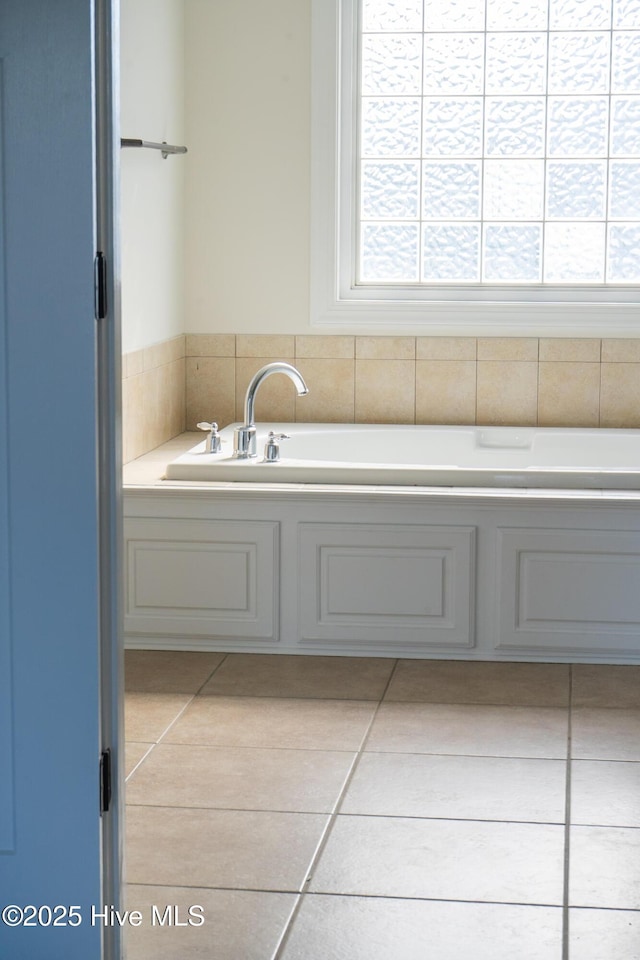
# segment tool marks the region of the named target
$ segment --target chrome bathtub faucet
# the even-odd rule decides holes
[[[300,397],[309,393],[305,382],[298,370],[290,364],[283,362],[273,362],[266,365],[256,372],[248,386],[244,406],[244,424],[234,429],[234,447],[233,458],[240,459],[251,459],[257,457],[256,429],[254,415],[255,398],[258,388],[267,377],[275,373],[282,373],[287,375],[293,382]]]
[[[207,453],[219,453],[221,450],[221,438],[218,429],[218,424],[215,422],[200,422],[196,425],[198,429],[208,431],[210,435],[206,438],[205,451]]]
[[[290,435],[283,433],[275,434],[274,431],[269,431],[268,438],[265,446],[264,455],[264,462],[269,463],[280,462],[280,441],[286,439],[290,439]]]

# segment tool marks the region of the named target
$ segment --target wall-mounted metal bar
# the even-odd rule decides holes
[[[171,154],[183,154],[187,152],[187,147],[172,145],[165,142],[159,143],[139,139],[121,138],[121,147],[125,147],[146,148],[160,150],[164,160]]]

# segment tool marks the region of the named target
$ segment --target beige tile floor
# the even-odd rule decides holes
[[[128,907],[142,912],[143,925],[127,929],[127,960],[521,960],[640,960],[640,666],[490,663],[143,651],[126,652],[126,722]],[[152,907],[175,907],[182,926],[151,924]],[[203,925],[188,925],[188,909],[197,905],[205,917]]]

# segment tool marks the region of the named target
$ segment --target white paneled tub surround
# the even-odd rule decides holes
[[[233,424],[222,431],[222,450],[217,454],[206,454],[204,441],[166,465],[166,479],[191,481],[305,483],[589,489],[640,489],[640,430],[546,428],[279,423],[258,425],[258,459],[238,460],[233,458]],[[269,431],[290,436],[280,443],[281,458],[278,463],[265,462],[263,451]]]
[[[132,647],[254,652],[459,659],[640,663],[640,493],[615,491],[525,490],[312,484],[200,483],[143,478],[139,462],[124,492],[126,556],[125,621],[127,644]],[[158,479],[164,469],[157,451],[154,455]]]

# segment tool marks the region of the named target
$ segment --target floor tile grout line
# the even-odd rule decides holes
[[[328,891],[314,891],[310,893],[305,893],[304,896],[315,897],[378,900],[394,900],[404,902],[408,901],[426,903],[445,903],[479,905],[529,907],[533,909],[548,909],[561,910],[563,906],[559,903],[498,900],[457,899],[440,897],[419,897],[414,895],[402,896],[395,895],[391,896],[383,894],[348,893]],[[594,909],[586,907],[582,909]]]
[[[166,726],[161,734],[151,747],[146,756],[157,746],[163,741],[169,731],[181,717],[189,706],[193,703],[199,692],[211,678],[226,659],[226,653],[222,660],[216,666],[201,685],[196,692],[182,695],[190,696],[188,700],[174,717],[170,723]]]
[[[561,910],[561,904],[499,900],[475,900],[429,897],[403,896],[369,893],[337,893],[322,891],[315,891],[304,896],[328,898],[338,897],[348,899],[383,900],[446,903],[498,906],[515,906]],[[301,898],[299,890],[255,887],[236,887],[221,885],[210,885],[177,883],[152,883],[132,881],[127,886],[189,890],[200,890],[214,892],[251,893],[285,895]],[[640,915],[640,908],[584,905],[575,905],[570,908],[577,911],[591,911],[595,909],[612,913],[636,913]]]
[[[224,653],[219,663],[214,667],[206,678],[200,686],[195,692],[196,697],[201,694],[201,692],[204,688],[211,680],[218,671],[226,661],[229,655],[228,653]]]
[[[195,693],[189,694],[190,698],[187,702],[171,722],[163,731],[159,738],[149,746],[149,748],[144,755],[124,779],[125,786],[136,771],[155,749],[164,739],[169,731],[196,697],[205,684],[208,683],[211,678],[228,657],[226,653],[222,659],[213,669]],[[126,739],[125,741],[125,750],[126,748]],[[130,692],[138,692],[136,691],[127,691]]]
[[[590,763],[597,763],[630,764],[632,765],[640,763],[640,758],[636,760],[632,760],[620,758],[596,757],[572,757],[572,762],[577,764]]]
[[[166,810],[187,812],[206,811],[214,813],[262,813],[269,814],[273,813],[300,816],[330,817],[331,811],[326,811],[283,810],[269,808],[241,807],[222,807],[195,805],[186,806],[163,803],[151,803],[129,802],[127,808]]]
[[[505,906],[515,906],[530,907],[535,909],[542,908],[561,910],[562,906],[558,903],[534,902],[499,900],[486,900],[460,899],[441,897],[422,897],[414,895],[403,896],[372,893],[368,894],[358,893],[338,893],[326,891],[315,891],[305,895],[309,896],[330,898],[337,897],[360,899],[409,901],[429,903],[433,902],[438,903],[471,904]],[[588,906],[581,909],[593,909]],[[636,911],[640,913],[640,908]]]
[[[640,916],[640,907],[614,907],[598,905],[588,905],[576,904],[571,906],[571,911],[582,911],[580,910],[591,911],[595,910],[602,911],[608,911],[614,913],[638,913]]]
[[[200,694],[204,686],[212,679],[214,675],[226,660],[229,655],[228,653],[223,653],[222,658],[206,675],[205,679],[199,684],[196,689],[186,690],[182,689],[172,690],[142,689],[137,689],[134,687],[125,688],[123,692],[125,696],[128,694],[140,694],[177,696],[182,695],[196,696]],[[125,657],[124,676],[126,685],[126,680],[127,666]],[[195,651],[183,651],[187,654]],[[164,651],[147,651],[150,652],[166,652]]]
[[[540,703],[537,699],[533,702],[489,700],[438,700],[398,699],[388,698],[381,701],[387,704],[400,704],[444,706],[503,708],[508,708],[534,710],[546,709],[553,710],[561,710],[566,707],[566,703]]]
[[[149,744],[148,748],[142,757],[138,761],[133,768],[129,773],[125,775],[124,782],[126,786],[126,784],[143,762],[149,755],[153,751],[157,744],[155,742]],[[125,742],[125,753],[126,751],[126,740]]]
[[[125,778],[125,785],[126,785],[135,772],[162,742],[170,729],[177,721],[179,719],[196,696],[192,695],[169,724],[164,729],[161,734],[155,742],[151,744],[149,749],[135,767]]]
[[[276,746],[257,744],[209,743],[200,743],[167,741],[162,745],[178,748],[186,748],[190,749],[247,751],[251,750],[258,751],[289,752],[318,753],[355,754],[359,751],[357,746],[350,748],[295,746]]]
[[[156,741],[154,746],[158,746],[164,739],[169,731],[176,723],[184,713],[189,706],[195,699],[196,694],[193,694],[184,706],[180,710],[169,724],[165,728],[160,736]]]
[[[400,698],[380,698],[373,696],[365,697],[352,695],[338,696],[309,696],[299,693],[247,693],[241,694],[229,692],[202,693],[200,687],[197,695],[204,698],[241,700],[246,699],[289,699],[339,702],[346,701],[395,704],[442,706],[505,707],[517,709],[562,710],[566,708],[567,702],[541,703],[539,699],[524,703],[521,699],[513,700],[458,700],[450,698],[446,700],[434,699]],[[640,706],[613,706],[600,703],[598,704],[575,704],[573,710],[598,710],[613,714],[617,711],[640,713]],[[178,694],[191,691],[157,691],[129,689],[125,693]],[[212,679],[212,674],[205,683]]]
[[[557,903],[515,901],[501,900],[482,900],[390,895],[380,894],[348,893],[337,893],[326,891],[316,891],[304,895],[315,897],[378,900],[407,901],[427,903],[443,903],[466,904],[494,906],[513,906],[561,910],[561,905]],[[199,890],[241,893],[247,892],[252,893],[286,895],[302,898],[299,891],[286,888],[236,887],[222,885],[216,886],[209,886],[185,884],[146,883],[133,881],[128,885],[139,887],[160,887],[169,889],[174,888],[186,890]],[[640,913],[640,909],[618,908],[596,908],[614,911]],[[576,907],[575,909],[590,910],[594,907]]]
[[[365,813],[349,812],[338,814],[342,817],[366,819],[423,821],[458,824],[462,823],[507,825],[564,827],[564,822],[560,820],[523,820],[500,818],[446,817],[441,816]],[[166,810],[190,812],[201,811],[243,813],[258,813],[305,816],[335,817],[337,802],[333,805],[334,810],[315,810],[283,809],[271,807],[238,807],[191,805],[187,806],[162,803],[147,803],[135,801],[126,803],[128,808]],[[586,826],[608,826],[592,824]],[[640,829],[622,827],[619,829]]]
[[[395,659],[383,691],[362,737],[357,753],[346,777],[331,814],[323,831],[306,873],[305,879],[300,891],[300,896],[282,933],[277,949],[273,955],[273,960],[281,960],[282,954],[296,919],[303,905],[307,892],[307,888],[315,869],[321,858],[339,814],[343,800],[347,793],[356,771],[375,721],[399,664],[399,659]]]
[[[249,699],[264,700],[298,700],[306,702],[335,702],[339,703],[346,702],[367,703],[376,704],[380,702],[377,697],[361,697],[349,696],[341,697],[337,696],[331,697],[309,696],[278,693],[274,694],[254,694],[212,693],[202,693],[200,690],[197,695],[201,699],[205,700],[207,699],[216,700],[220,699],[241,700]]]
[[[311,877],[313,870],[323,851],[329,835],[331,826],[335,818],[336,801],[334,805],[334,812],[326,815],[327,819],[301,883],[297,891],[298,899],[281,933],[277,946],[272,955],[272,960],[279,960],[295,920],[301,908],[306,892],[305,888]],[[355,758],[348,773],[352,771],[357,758]],[[345,783],[350,779],[349,773],[345,779]]]
[[[277,941],[271,951],[268,960],[277,960],[280,954],[286,940],[294,918],[299,911],[304,895],[302,891],[298,891],[296,895],[296,900],[281,930]]]
[[[467,816],[451,817],[415,814],[369,813],[352,811],[339,813],[340,817],[347,818],[425,821],[458,824],[462,823],[528,826],[566,827],[564,820],[527,820],[502,817],[475,817]],[[287,815],[332,817],[334,813],[330,810],[291,809],[272,807],[247,807],[196,805],[185,806],[180,804],[152,803],[137,801],[130,801],[125,805],[129,808],[167,810],[189,812],[200,811],[246,813],[262,813]],[[640,826],[626,824],[589,822],[590,823],[573,823],[573,827],[584,829],[598,829],[632,831],[640,831]]]
[[[572,749],[573,668],[570,664],[568,683],[569,681],[568,700],[567,732],[566,777],[565,804],[564,849],[563,880],[563,910],[562,933],[562,960],[569,960],[570,940],[570,933],[569,926],[570,922],[569,901],[570,867],[571,817],[571,771]]]
[[[278,939],[267,960],[278,960],[285,945],[295,918],[298,914],[304,897],[302,890],[296,892],[296,900],[288,917],[280,932]]]
[[[491,760],[520,761],[534,761],[546,763],[566,763],[566,756],[558,757],[505,754],[489,754],[441,752],[436,752],[409,750],[386,750],[377,749],[361,751],[369,757],[390,757],[397,756],[424,757],[437,757],[450,759]]]
[[[199,698],[243,700],[244,699],[262,699],[266,700],[281,699],[311,701],[347,702],[414,705],[478,707],[497,708],[561,710],[566,707],[566,703],[540,703],[537,699],[535,702],[484,700],[460,700],[450,699],[444,700],[405,698],[366,697],[350,696],[307,696],[300,694],[277,693],[273,694],[258,693],[239,694],[228,692],[202,693],[202,686],[196,694]],[[640,710],[640,708],[626,707],[607,707],[602,705],[597,707],[587,707],[584,709],[618,710]],[[149,693],[154,691],[129,690],[128,693]],[[213,673],[206,682],[213,678]],[[386,694],[388,683],[385,687]]]
[[[434,752],[414,750],[401,750],[377,749],[361,751],[368,756],[393,756],[436,757],[487,760],[506,760],[525,761],[530,760],[543,762],[566,763],[566,754],[562,756],[536,756],[520,754],[482,754],[470,753]],[[164,746],[211,749],[256,750],[344,753],[348,754],[360,752],[359,746],[355,746],[351,748],[327,746],[314,747],[310,746],[275,746],[259,744],[239,744],[228,742],[192,742],[170,740],[162,742]],[[576,762],[601,762],[640,763],[640,761],[608,760],[604,758],[581,758]],[[126,741],[132,743],[145,741]],[[156,743],[149,743],[151,748]]]
[[[594,828],[612,830],[624,830],[635,831],[640,830],[640,825],[617,824],[613,823],[601,823],[593,822],[587,823],[574,821],[571,826],[575,828],[585,828],[589,829]]]

